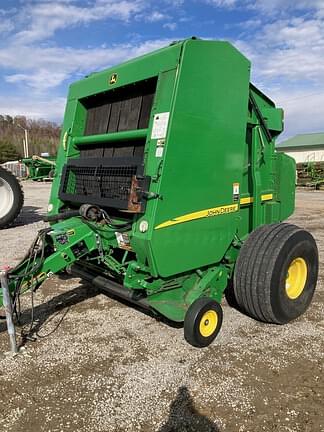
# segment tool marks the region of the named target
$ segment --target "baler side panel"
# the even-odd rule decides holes
[[[271,140],[270,140],[251,103],[249,105],[249,114],[247,131],[243,172],[243,182],[240,213],[241,221],[239,228],[239,237],[243,239],[258,226],[282,220],[280,216],[281,209],[285,204],[280,197],[280,185],[278,182],[278,172],[277,155],[275,152],[275,137],[283,130],[283,114],[281,109],[276,108],[273,102],[264,94],[251,84],[250,91],[259,111],[264,119],[265,124],[269,131]]]
[[[154,221],[155,228],[167,221],[204,210],[228,206],[237,204],[237,210],[225,208],[225,214],[207,213],[212,217],[205,217],[154,230],[152,234],[152,248],[160,275],[164,277],[215,263],[221,260],[233,238],[238,225],[239,214],[238,205],[233,194],[233,183],[241,183],[249,88],[249,77],[250,63],[229,44],[199,41],[187,41],[184,45],[184,50],[178,77],[178,86],[171,115],[160,184],[160,194],[164,198],[158,201]]]
[[[276,152],[277,162],[277,175],[276,179],[278,191],[278,200],[280,203],[280,214],[279,219],[281,222],[293,214],[295,207],[295,193],[296,171],[296,163],[294,159],[286,154],[282,153]]]

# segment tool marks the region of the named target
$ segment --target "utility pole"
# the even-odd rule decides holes
[[[25,135],[24,144],[24,156],[26,159],[29,155],[29,151],[28,136],[28,129],[24,128],[24,127],[17,123],[13,123],[17,126],[24,130]]]
[[[24,157],[26,158],[29,156],[29,152],[28,135],[28,129],[22,126],[14,121],[13,120],[13,125],[14,125],[24,130],[25,137],[23,140]],[[8,123],[10,122],[6,119],[3,120],[7,121]]]

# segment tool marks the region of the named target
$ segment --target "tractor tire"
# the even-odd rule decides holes
[[[184,336],[188,343],[195,347],[205,347],[211,344],[219,332],[223,321],[223,314],[221,306],[215,301],[207,297],[201,297],[194,301],[189,307],[184,319]]]
[[[19,214],[23,206],[24,200],[24,196],[23,191],[19,182],[15,176],[9,171],[1,167],[0,168],[0,229],[5,228],[12,224]]]
[[[318,273],[318,250],[314,239],[310,233],[294,225],[284,223],[280,224],[277,223],[260,227],[251,233],[243,245],[235,266],[234,277],[234,292],[237,303],[240,309],[253,318],[267,323],[284,324],[296,319],[306,311],[312,299],[316,285]]]

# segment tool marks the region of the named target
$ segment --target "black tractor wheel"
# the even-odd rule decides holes
[[[318,272],[318,250],[314,239],[310,233],[294,225],[282,223],[262,226],[252,232],[243,245],[236,263],[234,274],[234,292],[239,308],[255,319],[269,323],[284,324],[302,315],[308,307],[312,299],[316,285]]]
[[[217,302],[207,297],[201,297],[191,304],[185,316],[184,325],[184,336],[188,343],[196,347],[205,347],[212,343],[212,342],[216,337],[220,330],[223,318],[222,308]]]
[[[12,173],[1,167],[0,168],[0,228],[5,228],[9,226],[18,216],[22,208],[24,202],[24,198],[23,191],[18,180]]]

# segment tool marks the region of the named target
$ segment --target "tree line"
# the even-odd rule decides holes
[[[27,118],[24,116],[17,116],[13,117],[9,115],[0,115],[0,163],[1,163],[11,160],[16,160],[24,157],[24,148],[23,141],[25,137],[24,129],[28,129],[29,156],[36,155],[46,152],[55,157],[57,151],[61,129],[61,127],[55,123],[41,119],[35,120]]]

